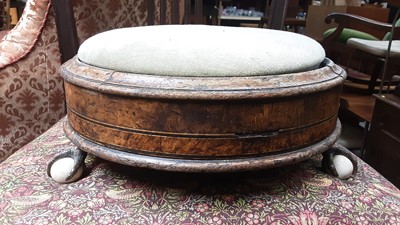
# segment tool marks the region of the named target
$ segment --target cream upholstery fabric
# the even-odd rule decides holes
[[[366,52],[380,57],[386,57],[386,53],[388,48],[388,45],[389,41],[381,41],[367,40],[355,38],[350,38],[347,42],[347,46]],[[396,58],[400,57],[400,40],[393,40],[390,52],[390,57],[394,57]]]
[[[176,76],[249,76],[307,71],[318,67],[325,57],[325,53],[322,47],[315,41],[305,36],[287,32],[263,29],[196,25],[163,25],[159,26],[136,27],[112,30],[91,37],[81,45],[78,54],[80,60],[91,65],[118,71],[143,74],[171,75]]]

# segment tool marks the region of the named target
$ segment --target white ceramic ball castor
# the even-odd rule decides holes
[[[79,149],[75,149],[68,152],[63,153],[57,156],[48,164],[47,171],[48,176],[52,178],[55,181],[62,184],[74,182],[82,177],[85,167],[84,160],[87,154]]]
[[[61,158],[54,162],[50,168],[50,177],[55,181],[59,183],[68,183],[73,182],[77,180],[82,176],[83,172],[83,166],[80,166],[76,172],[74,174],[74,163],[75,163],[73,158],[68,157],[66,158]]]
[[[348,150],[344,147],[339,145],[335,145],[325,152],[323,154],[322,166],[325,171],[332,175],[341,179],[348,179],[357,172],[357,158]]]
[[[343,179],[347,179],[353,174],[354,168],[354,167],[351,161],[346,156],[340,155],[335,155],[333,158],[333,163],[335,168],[338,175],[338,178]]]

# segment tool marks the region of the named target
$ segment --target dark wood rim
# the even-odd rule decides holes
[[[329,149],[335,143],[339,136],[341,131],[341,125],[338,119],[335,129],[330,136],[319,142],[304,148],[287,152],[282,152],[270,155],[256,157],[229,159],[218,159],[214,160],[206,159],[180,159],[166,158],[142,155],[124,152],[96,144],[84,138],[72,129],[67,120],[64,125],[64,130],[68,138],[81,150],[107,160],[126,165],[136,167],[149,168],[159,170],[182,172],[222,172],[245,171],[254,170],[277,167],[296,163],[308,159],[313,156],[321,153]]]
[[[304,94],[308,94],[329,89],[343,83],[346,77],[345,71],[330,60],[326,58],[319,69],[297,73],[240,77],[218,77],[166,76],[142,74],[136,74],[119,72],[92,66],[81,62],[76,57],[61,66],[61,76],[68,82],[78,86],[104,93],[134,97],[168,99],[219,100],[261,99],[296,96]]]

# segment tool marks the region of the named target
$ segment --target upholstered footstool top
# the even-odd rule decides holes
[[[166,25],[164,26],[153,26],[119,29],[106,32],[93,36],[81,45],[78,54],[79,60],[91,65],[112,70],[140,74],[150,74],[172,76],[250,76],[278,74],[285,74],[293,72],[302,72],[316,69],[325,58],[325,53],[322,47],[315,41],[305,36],[292,33],[274,30],[247,28],[228,27],[197,25]]]

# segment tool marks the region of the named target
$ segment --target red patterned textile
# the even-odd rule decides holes
[[[14,29],[10,30],[0,42],[0,155],[0,162],[24,145],[29,142],[49,128],[65,115],[63,83],[58,73],[60,62],[57,34],[53,16],[50,10],[50,4],[48,0],[32,0],[27,2],[26,8],[19,22]]]
[[[364,162],[359,159],[359,167],[356,176],[347,180],[340,180],[320,171],[319,159],[315,158],[291,166],[256,172],[221,174],[189,174],[155,171],[124,166],[90,156],[86,159],[87,171],[84,178],[72,184],[57,184],[46,175],[46,163],[52,159],[56,153],[63,152],[75,147],[64,135],[62,129],[63,119],[43,135],[27,145],[0,164],[0,224],[154,224],[183,224],[187,225],[202,224],[319,224],[400,224],[400,191]]]

